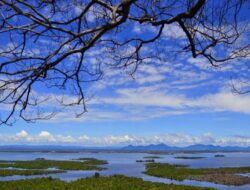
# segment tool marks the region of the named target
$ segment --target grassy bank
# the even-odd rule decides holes
[[[82,161],[85,163],[83,164],[94,165],[104,165],[109,163],[105,160],[101,160],[94,158],[79,158],[77,159],[73,159],[75,160]]]
[[[163,177],[171,179],[180,180],[189,179],[203,181],[207,181],[215,183],[223,184],[228,185],[237,185],[250,184],[250,178],[238,175],[236,174],[243,173],[249,173],[250,171],[250,167],[227,168],[190,168],[186,166],[182,165],[173,165],[162,163],[150,163],[146,164],[146,174],[159,177]]]
[[[158,156],[146,156],[143,158],[148,159],[159,159],[163,157]]]
[[[33,190],[90,190],[212,190],[209,188],[205,188],[188,186],[174,185],[168,185],[159,183],[147,182],[143,181],[142,179],[122,176],[118,175],[109,177],[90,178],[82,179],[68,183],[57,179],[48,178],[32,179],[28,180],[10,181],[0,182],[0,189],[3,190],[28,190],[26,189]]]
[[[23,175],[27,176],[32,175],[40,175],[47,174],[62,173],[66,171],[60,170],[14,170],[4,169],[0,169],[0,176],[3,177],[8,176],[19,175]]]
[[[42,159],[41,158],[37,159],[28,161],[0,161],[0,168],[5,168],[9,167],[27,169],[41,169],[56,168],[60,170],[101,170],[106,169],[97,165],[99,165],[105,161],[99,161],[95,159],[92,160],[90,159],[87,160],[82,162],[80,161],[66,161],[50,160]]]
[[[155,160],[153,159],[149,159],[151,160],[147,159],[145,160],[136,160],[136,162],[143,162],[147,163],[151,162],[155,162]]]

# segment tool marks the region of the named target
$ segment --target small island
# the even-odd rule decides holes
[[[176,156],[175,159],[202,159],[206,157],[200,157],[196,156],[198,157],[194,156]]]
[[[104,165],[109,163],[105,160],[101,160],[94,158],[79,158],[75,159],[72,159],[78,161],[82,161],[85,163],[83,164],[96,165]]]
[[[143,158],[148,159],[159,159],[163,157],[158,156],[146,156]]]
[[[224,157],[226,156],[221,154],[217,154],[213,157]]]
[[[136,160],[136,162],[148,162],[146,163],[151,162],[155,162],[155,160],[153,159],[147,159],[145,160]]]
[[[237,186],[241,185],[250,184],[250,178],[246,176],[240,175],[238,174],[250,173],[250,167],[243,167],[215,168],[189,168],[188,166],[184,165],[174,165],[166,163],[147,163],[146,166],[146,171],[145,173],[152,176],[160,177],[177,180],[181,181],[187,179],[191,180],[206,181],[220,184],[229,185],[233,185]]]
[[[24,161],[9,161],[1,160],[0,163],[0,176],[24,175],[38,175],[47,174],[62,173],[67,171],[68,170],[102,170],[107,169],[98,165],[108,164],[106,163],[108,162],[104,160],[100,160],[93,158],[80,158],[78,162],[78,160],[73,161],[51,160],[47,160],[43,158],[38,158],[34,160]]]

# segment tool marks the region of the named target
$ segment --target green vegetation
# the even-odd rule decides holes
[[[157,156],[146,156],[143,158],[148,159],[158,159],[163,157]]]
[[[168,185],[159,183],[147,182],[142,180],[142,179],[123,176],[119,175],[108,177],[93,177],[84,179],[80,179],[69,183],[56,179],[48,178],[44,178],[24,180],[12,181],[8,181],[0,182],[0,189],[3,190],[211,190],[211,188],[205,188],[188,186],[174,185]]]
[[[146,174],[159,177],[163,177],[171,179],[180,180],[189,179],[193,180],[206,181],[222,184],[229,185],[237,185],[250,184],[250,178],[245,176],[238,175],[238,174],[243,173],[249,173],[250,171],[250,167],[227,168],[190,168],[184,165],[172,165],[165,163],[149,163],[147,164],[146,165]]]
[[[0,168],[7,168],[9,167],[27,169],[43,169],[56,168],[62,170],[101,170],[106,169],[97,165],[99,165],[99,163],[103,163],[105,161],[100,161],[95,159],[91,160],[90,159],[83,162],[77,161],[67,161],[51,160],[47,160],[42,158],[38,158],[38,159],[27,161],[0,161]]]
[[[222,155],[218,154],[213,157],[225,157],[225,155]]]
[[[109,163],[105,160],[99,160],[95,158],[80,158],[76,159],[73,160],[85,161],[84,162],[85,164],[94,165],[102,165],[107,164]]]
[[[175,159],[202,159],[206,157],[202,157],[188,156],[176,156]]]
[[[20,175],[26,175],[24,176],[33,175],[39,175],[57,173],[62,173],[66,171],[60,170],[14,170],[10,169],[12,170],[6,169],[0,169],[0,176],[3,177],[7,176]]]

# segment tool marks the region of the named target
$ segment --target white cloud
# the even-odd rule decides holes
[[[24,130],[21,131],[17,133],[16,132],[16,137],[19,138],[27,138],[28,137],[28,133]]]
[[[137,145],[157,144],[162,143],[173,146],[184,146],[196,144],[208,144],[226,146],[250,146],[250,136],[242,136],[216,137],[210,133],[206,133],[199,136],[196,136],[188,134],[175,134],[177,133],[170,134],[170,133],[158,135],[148,136],[126,135],[122,135],[116,136],[112,135],[106,136],[99,136],[99,137],[83,135],[76,136],[64,135],[58,135],[52,134],[47,131],[42,131],[37,135],[30,135],[25,131],[23,130],[15,135],[0,135],[1,144],[18,144],[22,143],[25,144],[49,144],[72,145],[97,146],[109,146],[118,145],[122,146],[130,144]]]
[[[237,112],[241,113],[250,114],[250,95],[248,94],[245,95],[235,94],[229,91],[223,91],[213,94],[205,95],[200,97],[194,98],[187,98],[187,97],[175,94],[171,94],[162,90],[162,92],[158,92],[146,91],[135,89],[124,89],[119,91],[121,95],[120,97],[106,100],[105,103],[122,104],[137,105],[150,106],[169,107],[177,109],[183,109],[187,108],[190,109],[192,108],[209,109],[209,111],[224,111]]]
[[[191,103],[191,107],[192,105],[211,109],[214,111],[226,111],[237,112],[241,113],[250,114],[250,95],[244,95],[234,94],[231,92],[222,92],[224,91],[214,94],[206,95],[202,97],[197,99]]]
[[[197,58],[189,57],[187,61],[192,64],[193,64],[199,68],[202,69],[206,70],[209,69],[215,69],[208,61],[207,59],[202,57],[203,58],[199,57]]]
[[[216,76],[206,68],[210,65],[202,58],[196,58],[182,57],[176,61],[171,62],[168,60],[163,63],[159,61],[148,60],[144,63],[138,66],[137,72],[132,79],[128,74],[124,71],[107,68],[105,66],[103,80],[90,84],[89,87],[84,87],[88,112],[79,118],[74,117],[76,112],[82,112],[82,105],[73,107],[61,108],[58,101],[63,99],[64,103],[69,103],[76,102],[78,97],[67,94],[63,95],[59,94],[49,94],[37,93],[36,96],[39,94],[39,98],[43,99],[47,96],[51,97],[50,101],[45,102],[40,106],[48,112],[52,110],[58,111],[55,117],[50,120],[44,122],[80,122],[118,120],[144,120],[169,116],[194,113],[209,112],[220,112],[225,111],[250,114],[250,95],[233,95],[230,91],[220,90],[225,84],[225,80],[222,75]],[[88,58],[93,59],[98,55],[104,51],[102,50],[94,49],[88,53]],[[48,133],[46,139],[53,140]],[[7,107],[1,107],[0,109],[7,111]],[[209,92],[209,88],[213,88],[213,93]],[[45,138],[45,133],[42,138]]]
[[[136,82],[140,84],[150,83],[154,83],[162,81],[165,79],[165,76],[160,74],[156,75],[147,76],[143,75],[136,75],[138,76],[134,78],[136,78]]]
[[[223,89],[215,93],[206,94],[195,97],[189,97],[185,95],[181,95],[170,91],[168,86],[164,84],[159,84],[157,85],[153,85],[135,88],[121,88],[116,89],[116,96],[112,97],[105,96],[103,97],[94,97],[88,104],[88,112],[77,118],[75,117],[75,113],[81,111],[83,107],[71,107],[66,110],[59,111],[54,118],[45,122],[84,122],[107,121],[115,120],[118,121],[128,120],[132,121],[147,120],[155,118],[167,117],[168,116],[199,113],[210,112],[233,112],[246,114],[250,115],[250,94],[241,95],[239,94],[233,94],[232,92]],[[69,96],[68,99],[72,99]]]
[[[119,96],[115,98],[103,98],[102,101],[106,103],[112,104],[125,105],[134,105],[149,106],[170,107],[179,108],[184,106],[186,101],[184,97],[180,95],[172,94],[174,95],[167,95],[163,92],[156,91],[151,91],[150,92],[151,88],[130,88],[126,89],[122,89],[118,90]]]
[[[181,39],[185,38],[186,36],[182,29],[177,25],[170,25],[172,26],[168,26],[164,27],[163,31],[163,35],[168,38]]]
[[[56,140],[53,135],[52,135],[47,131],[41,131],[38,136],[37,139],[38,139],[43,141],[47,141],[51,142],[56,141]],[[36,141],[36,138],[34,138],[35,139]]]

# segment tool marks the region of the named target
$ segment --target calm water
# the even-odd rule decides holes
[[[83,157],[87,157],[100,159],[107,160],[109,164],[105,165],[107,169],[100,172],[101,175],[107,176],[116,174],[120,174],[128,176],[139,177],[144,179],[144,180],[156,182],[181,184],[199,186],[214,187],[222,190],[226,189],[243,190],[250,190],[250,184],[242,186],[237,187],[231,186],[220,185],[207,182],[203,182],[191,180],[178,181],[155,177],[149,176],[142,173],[145,171],[144,163],[137,163],[136,160],[143,159],[144,156],[153,156],[145,153],[46,153],[36,152],[32,153],[6,152],[0,152],[0,160],[32,160],[37,158],[41,158],[57,160],[69,160],[78,158]],[[189,167],[199,168],[214,167],[212,168],[221,167],[231,167],[250,166],[250,153],[216,153],[225,155],[225,157],[214,157],[215,153],[198,153],[200,154],[185,154],[163,155],[159,155],[163,158],[159,159],[155,159],[159,162],[164,162],[176,164],[183,164],[191,166]],[[18,176],[0,177],[0,180],[12,180],[32,178],[50,176],[64,180],[69,181],[94,175],[95,171],[69,171],[66,173],[45,175],[27,176]],[[206,157],[202,159],[175,159],[176,156],[193,156]]]

